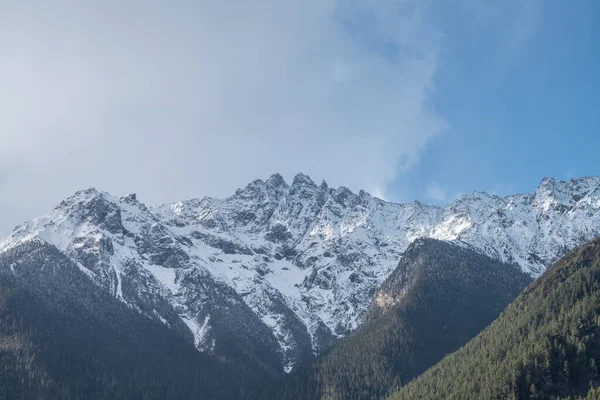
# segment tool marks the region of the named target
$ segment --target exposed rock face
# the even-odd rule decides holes
[[[49,214],[18,227],[9,238],[0,244],[0,253],[35,238],[54,245],[72,260],[95,282],[132,307],[179,330],[190,332],[198,349],[226,356],[229,351],[240,353],[274,370],[291,368],[325,349],[358,326],[378,288],[397,266],[405,250],[417,238],[428,237],[460,243],[501,261],[517,264],[534,278],[566,251],[600,233],[600,178],[591,177],[562,182],[544,178],[536,192],[500,198],[480,191],[460,198],[443,209],[418,203],[398,204],[383,201],[362,191],[358,195],[345,188],[329,188],[325,181],[318,186],[307,176],[298,174],[289,186],[280,175],[253,182],[227,199],[204,198],[148,208],[131,195],[120,199],[93,189],[79,192],[61,203]],[[375,300],[384,303],[390,300],[381,296]]]

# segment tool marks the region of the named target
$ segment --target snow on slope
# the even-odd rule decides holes
[[[147,209],[132,196],[120,199],[92,190],[79,192],[62,203],[49,214],[18,227],[0,247],[0,251],[36,237],[55,245],[85,268],[94,279],[128,304],[156,317],[165,323],[189,327],[198,348],[212,352],[227,325],[222,314],[219,320],[219,303],[234,304],[237,317],[246,321],[258,316],[266,333],[272,337],[287,371],[313,353],[318,354],[357,327],[375,291],[396,266],[409,244],[420,237],[457,241],[495,258],[518,264],[525,272],[537,277],[549,265],[568,250],[600,233],[600,177],[589,177],[563,182],[545,178],[534,193],[503,198],[480,192],[462,197],[443,209],[418,203],[396,204],[377,199],[362,191],[356,194],[345,188],[329,188],[325,181],[318,186],[307,176],[298,174],[290,186],[278,175],[255,181],[226,199],[195,199]],[[130,279],[134,268],[136,280]]]

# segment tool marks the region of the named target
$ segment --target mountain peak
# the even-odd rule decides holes
[[[133,204],[137,203],[137,196],[135,193],[131,193],[121,198],[123,201],[128,203]]]
[[[90,187],[90,188],[79,190],[74,193],[65,200],[72,199],[77,199],[90,198],[98,196],[103,194],[103,192],[94,187]]]
[[[287,184],[284,179],[279,173],[275,173],[268,178],[266,182],[268,184],[275,187],[285,187],[288,185]]]
[[[93,187],[89,188],[84,190],[80,190],[68,197],[56,206],[55,209],[61,209],[68,208],[72,207],[77,204],[85,204],[90,202],[96,199],[104,201],[108,201],[113,203],[119,201],[108,193],[97,189]]]
[[[301,186],[308,185],[306,186],[316,187],[316,185],[312,179],[309,176],[302,173],[298,173],[294,178],[292,185],[293,186],[298,186],[303,185]]]
[[[536,190],[536,193],[543,193],[541,192],[553,193],[559,190],[563,187],[568,186],[567,182],[560,181],[550,177],[544,177],[541,181]]]

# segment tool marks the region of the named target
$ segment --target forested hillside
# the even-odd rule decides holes
[[[600,361],[600,237],[580,247],[558,262],[533,284],[487,329],[463,348],[448,357],[392,396],[392,400],[435,399],[520,399],[593,398],[598,398],[598,391],[592,389],[600,384],[598,365]]]
[[[93,285],[74,264],[50,245],[32,242],[2,254],[0,260],[0,399],[240,399],[247,395],[249,387],[267,378],[259,371],[250,371],[242,366],[225,365],[215,358],[197,351],[192,344],[164,325],[151,320],[112,297],[101,288]]]
[[[263,399],[376,399],[403,385],[467,342],[494,320],[531,280],[515,266],[502,263],[460,246],[430,239],[416,240],[406,252],[401,262],[376,295],[365,326],[339,343],[325,356],[321,358],[311,367],[293,374],[278,387],[263,394]]]

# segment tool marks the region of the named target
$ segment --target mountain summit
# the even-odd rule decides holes
[[[36,240],[55,246],[96,284],[127,305],[185,335],[199,349],[229,359],[241,358],[274,374],[291,369],[320,353],[358,327],[376,291],[396,267],[410,244],[421,237],[452,241],[504,262],[515,264],[535,278],[567,251],[600,233],[600,177],[587,177],[564,182],[545,178],[535,192],[502,198],[479,191],[462,197],[443,208],[417,203],[397,204],[381,200],[363,192],[358,195],[346,188],[331,188],[324,182],[318,186],[307,175],[297,174],[290,186],[277,174],[265,180],[256,180],[226,199],[205,198],[188,200],[156,207],[147,207],[133,195],[121,198],[93,189],[78,192],[61,203],[48,214],[17,227],[9,238],[0,243],[0,253]]]

